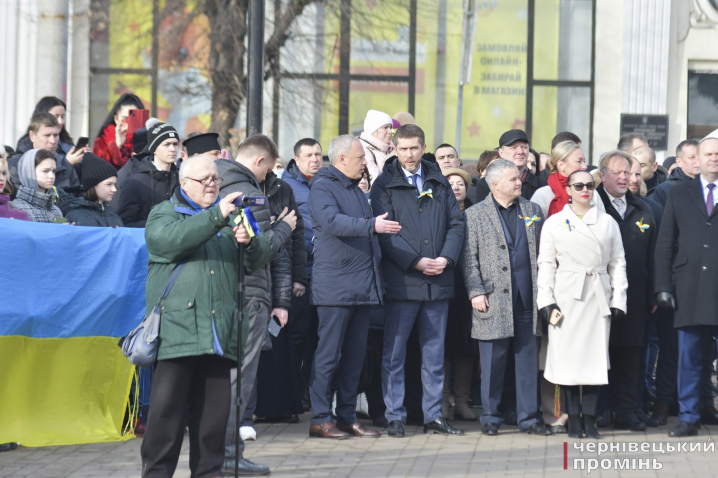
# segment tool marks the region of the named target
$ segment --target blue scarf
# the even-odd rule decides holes
[[[205,210],[209,208],[203,208],[193,201],[187,196],[182,188],[180,188],[180,192],[182,196],[187,202],[191,208],[198,212],[204,211]],[[216,200],[212,206],[219,204],[220,200],[220,199],[219,195]]]

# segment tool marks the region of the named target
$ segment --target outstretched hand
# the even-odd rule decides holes
[[[375,226],[374,228],[377,233],[383,234],[385,233],[390,234],[394,234],[400,231],[401,227],[399,223],[395,221],[390,221],[386,219],[388,216],[388,212],[376,217]]]

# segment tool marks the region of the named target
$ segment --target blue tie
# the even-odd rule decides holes
[[[414,186],[418,189],[418,186],[419,174],[412,174],[411,177],[411,181]]]

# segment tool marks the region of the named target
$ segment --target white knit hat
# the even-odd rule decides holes
[[[366,115],[364,122],[364,132],[370,135],[376,131],[383,126],[393,124],[392,118],[388,114],[375,110],[369,110]]]

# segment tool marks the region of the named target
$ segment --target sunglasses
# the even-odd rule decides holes
[[[570,187],[574,187],[577,192],[583,191],[584,187],[585,187],[590,191],[591,191],[595,190],[596,186],[595,182],[590,182],[586,183],[575,183],[568,186]]]

